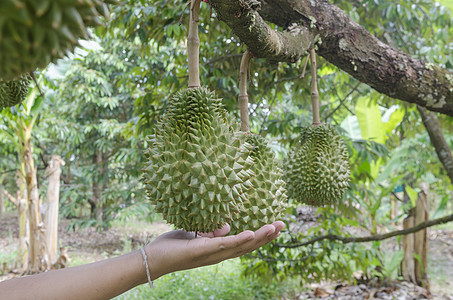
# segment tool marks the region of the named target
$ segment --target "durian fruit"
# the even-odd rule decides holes
[[[102,0],[0,0],[0,79],[7,81],[16,79],[19,75],[33,71],[39,67],[44,67],[62,57],[69,51],[73,51],[79,38],[89,39],[87,27],[102,25],[102,17],[108,17],[108,8]]]
[[[281,219],[286,206],[287,197],[286,193],[285,182],[282,180],[283,172],[279,167],[274,154],[269,148],[266,140],[261,136],[254,134],[250,134],[246,141],[253,146],[250,156],[254,159],[254,163],[250,169],[256,174],[249,179],[254,187],[247,192],[247,199],[243,204],[239,212],[234,216],[234,220],[231,224],[231,233],[235,234],[247,230],[256,230],[266,224],[270,224]]]
[[[342,196],[348,187],[350,178],[349,158],[347,149],[341,137],[333,126],[329,124],[307,126],[303,128],[298,145],[289,153],[288,159],[285,165],[285,177],[287,184],[288,196],[298,202],[316,206],[336,203]]]
[[[13,106],[19,104],[24,100],[28,93],[28,88],[32,77],[28,74],[22,76],[15,80],[10,81],[6,81],[0,80],[0,109]]]
[[[231,223],[233,214],[238,213],[240,205],[246,200],[246,192],[251,186],[249,179],[253,174],[249,169],[254,160],[248,156],[252,148],[245,140],[245,134],[237,131],[237,124],[233,124],[221,104],[221,100],[216,98],[213,93],[204,88],[183,89],[171,100],[167,108],[167,112],[161,120],[157,122],[155,132],[148,140],[149,148],[146,152],[147,160],[144,170],[144,176],[147,194],[150,200],[155,206],[156,211],[160,213],[167,222],[187,231],[210,232],[220,228],[226,223]]]

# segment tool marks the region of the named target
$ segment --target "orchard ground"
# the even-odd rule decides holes
[[[353,294],[343,297],[339,296],[342,290],[346,293],[354,293],[360,300],[359,285],[353,287],[345,284],[341,287],[338,283],[315,284],[304,287],[300,287],[297,280],[280,283],[263,284],[255,279],[241,277],[240,259],[234,259],[217,265],[171,274],[156,280],[154,291],[150,291],[148,286],[144,285],[122,295],[118,299],[293,299],[309,299],[320,298],[333,299],[337,288],[336,299],[349,299]],[[122,254],[137,249],[148,240],[171,229],[169,225],[159,222],[150,224],[143,221],[114,222],[110,229],[102,231],[97,231],[93,228],[87,228],[65,231],[71,221],[62,219],[59,226],[60,245],[66,248],[70,261],[69,265],[73,266],[91,262]],[[453,299],[453,228],[451,224],[429,229],[429,262],[428,271],[433,299]],[[0,216],[0,281],[18,275],[13,273],[2,274],[2,267],[11,270],[15,269],[13,263],[16,257],[18,241],[18,225],[16,213],[9,212]],[[379,298],[379,292],[389,292],[383,288],[379,289],[370,286],[366,287],[362,284],[361,289],[368,294],[373,293],[375,298]],[[398,249],[397,238],[386,241],[383,246],[390,251]],[[417,299],[423,299],[423,292],[419,292]],[[401,288],[394,285],[393,290]]]

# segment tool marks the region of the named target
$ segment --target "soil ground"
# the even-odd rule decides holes
[[[60,244],[67,250],[71,266],[94,261],[136,249],[157,235],[170,230],[169,226],[163,223],[148,224],[143,222],[132,222],[128,225],[114,226],[110,229],[100,232],[92,228],[85,228],[74,231],[65,231],[71,220],[61,220],[59,228]],[[431,292],[435,299],[453,299],[453,229],[429,229],[429,263],[428,272],[430,280]],[[2,269],[14,270],[15,266],[10,263],[14,259],[18,243],[18,225],[16,213],[5,213],[0,218],[0,281],[17,275],[13,273],[2,274]],[[318,299],[322,297],[333,299],[335,286],[327,284],[322,286],[316,285],[311,286],[313,297],[309,293],[301,294],[299,299]],[[386,241],[386,249],[397,249],[396,238]],[[366,299],[359,296],[353,297],[347,296],[346,298],[335,296],[335,299]],[[419,296],[410,298],[400,297],[392,299],[424,299],[421,291]],[[352,289],[352,287],[340,287],[340,290]],[[372,287],[368,286],[368,290],[372,291]]]

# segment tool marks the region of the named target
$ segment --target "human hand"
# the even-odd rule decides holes
[[[228,236],[224,236],[231,230],[228,224],[222,228],[210,233],[200,234],[196,239],[194,234],[180,230],[171,231],[160,236],[144,248],[148,256],[150,273],[153,280],[163,275],[171,272],[199,267],[214,264],[230,258],[238,257],[255,250],[266,244],[279,236],[280,232],[285,226],[284,222],[278,221],[271,224],[265,225],[255,232],[248,230],[236,235]]]

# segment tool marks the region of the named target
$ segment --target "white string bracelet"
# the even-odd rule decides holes
[[[144,264],[146,268],[146,272],[149,285],[152,290],[153,288],[153,281],[151,279],[150,275],[149,268],[147,260],[147,256],[143,248],[144,247],[140,247],[140,250],[142,254],[144,261],[143,265]]]

